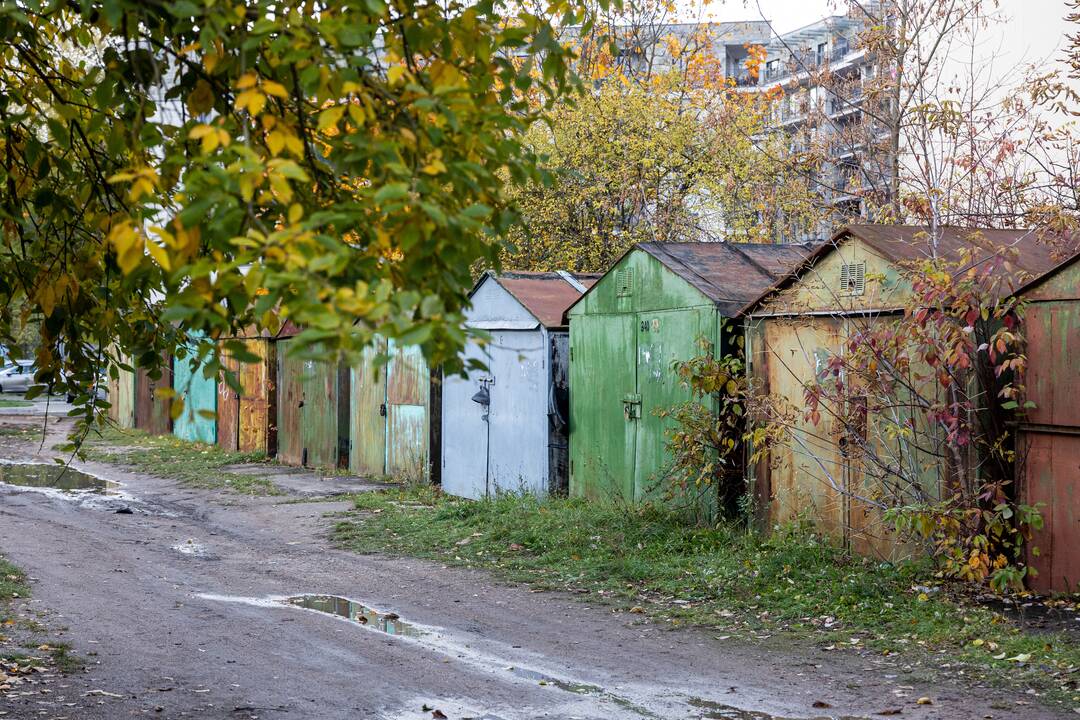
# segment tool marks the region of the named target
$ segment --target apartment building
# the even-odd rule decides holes
[[[783,95],[776,108],[774,130],[788,134],[792,152],[814,151],[821,160],[817,173],[816,184],[823,201],[832,211],[833,217],[825,219],[819,233],[827,234],[830,225],[856,218],[868,218],[865,194],[886,192],[891,164],[883,154],[884,127],[869,120],[864,106],[878,70],[876,63],[858,40],[868,22],[865,14],[855,13],[831,16],[794,31],[773,37],[767,45],[765,62],[753,90],[782,87]]]
[[[865,195],[886,191],[891,164],[882,152],[882,129],[867,121],[864,105],[878,69],[875,62],[859,40],[869,21],[859,9],[847,14],[832,15],[792,32],[774,34],[768,21],[709,23],[639,23],[598,30],[615,36],[618,53],[614,61],[630,74],[665,71],[676,68],[695,52],[705,51],[722,62],[724,75],[740,90],[759,93],[770,88],[783,88],[770,131],[786,134],[792,153],[812,153],[817,160],[813,184],[820,198],[824,216],[819,228],[786,230],[780,241],[803,241],[830,236],[835,226],[853,219],[870,219]],[[765,48],[765,62],[753,73],[747,66],[751,46]],[[859,6],[871,12],[877,4],[871,0]]]

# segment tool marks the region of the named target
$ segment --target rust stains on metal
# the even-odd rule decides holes
[[[1029,547],[1038,547],[1038,554],[1029,553],[1028,563],[1039,573],[1029,581],[1032,588],[1041,592],[1075,592],[1080,584],[1080,492],[1076,483],[1080,476],[1080,405],[1075,399],[1080,392],[1080,260],[1080,254],[1019,290],[1018,296],[1028,303],[1025,318],[1027,345],[1026,398],[1034,404],[1019,427],[1017,475],[1022,498],[1029,504],[1040,504],[1045,526],[1034,537]]]
[[[167,434],[171,432],[170,403],[169,399],[157,397],[155,389],[171,387],[171,361],[167,356],[161,369],[161,376],[156,380],[150,377],[148,370],[140,368],[136,371],[135,378],[134,421],[135,427],[153,435]]]
[[[227,353],[223,352],[223,364],[226,370],[235,374],[241,387],[239,392],[229,385],[223,375],[218,381],[218,443],[223,449],[244,452],[260,452],[270,456],[276,452],[276,346],[269,338],[254,337],[243,340],[245,351],[257,357],[257,361],[249,363],[241,362]]]
[[[570,280],[587,289],[599,279],[600,274],[540,272],[507,272],[494,276],[495,280],[548,329],[565,328],[564,313],[581,295],[582,291],[573,285]]]
[[[377,339],[375,346],[367,349],[359,366],[350,369],[349,466],[354,472],[369,476],[390,475],[418,480],[430,478],[431,396],[431,374],[420,348],[416,346],[401,346],[392,341]]]
[[[116,365],[118,375],[115,379],[110,375],[108,385],[110,407],[108,413],[109,418],[120,428],[129,429],[135,427],[135,380],[134,373]],[[130,362],[125,357],[122,362]]]
[[[800,262],[813,248],[808,245],[751,245],[721,242],[683,243],[648,243],[635,246],[567,310],[570,321],[570,494],[590,498],[619,498],[631,502],[663,497],[670,458],[666,440],[673,423],[659,412],[691,400],[693,395],[674,375],[673,364],[701,354],[698,338],[705,338],[721,355],[730,351],[733,338],[725,320],[779,279],[779,274]],[[715,512],[715,495],[703,493],[697,501],[707,514]]]
[[[239,400],[239,433],[237,447],[240,452],[262,452],[269,456],[274,454],[276,447],[276,429],[275,414],[276,408],[275,345],[267,340],[248,340],[247,344],[248,350],[259,357],[259,362],[245,364],[241,367],[240,380],[242,391]]]
[[[218,446],[227,451],[236,451],[238,447],[239,431],[239,402],[240,394],[226,382],[225,373],[229,373],[238,376],[242,364],[222,348],[222,357],[223,375],[218,379],[217,418],[217,440]]]
[[[288,353],[289,341],[277,341],[277,383],[278,389],[277,420],[278,436],[277,459],[284,464],[298,466],[302,464],[304,459],[304,447],[301,429],[303,401],[303,382],[304,362]]]
[[[809,244],[760,245],[741,243],[715,242],[679,242],[675,243],[647,242],[638,246],[715,303],[725,317],[736,317],[743,308],[797,264],[803,261],[817,246]]]
[[[1062,253],[1069,256],[1080,250],[1080,236],[1061,237],[1054,243],[1045,242],[1035,231],[1028,229],[1013,229],[1007,230],[942,227],[936,244],[931,245],[929,228],[921,226],[871,224],[851,224],[840,229],[827,241],[819,244],[794,268],[780,276],[772,286],[751,299],[743,309],[744,313],[757,310],[767,297],[802,280],[824,259],[848,241],[855,240],[870,249],[881,259],[897,266],[936,256],[958,261],[963,251],[970,251],[972,264],[978,264],[1010,248],[1018,252],[1009,255],[1008,261],[1031,277],[1038,278],[1056,266]]]
[[[348,392],[342,393],[339,385],[341,372],[337,364],[302,357],[298,353],[295,339],[276,340],[278,401],[277,406],[277,456],[281,463],[314,467],[337,467],[347,455],[343,451],[343,431],[347,440],[348,422],[341,419],[342,403],[347,403]]]

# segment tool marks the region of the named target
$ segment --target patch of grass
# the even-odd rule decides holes
[[[91,460],[129,467],[141,472],[178,480],[192,487],[224,489],[240,494],[261,495],[280,495],[283,491],[271,481],[258,475],[230,473],[221,468],[231,465],[263,462],[265,458],[262,453],[248,453],[228,452],[214,445],[188,442],[172,436],[152,436],[138,430],[123,430],[109,427],[97,435],[88,436],[82,449],[86,457]]]
[[[789,528],[765,538],[734,525],[705,528],[687,525],[680,515],[654,506],[625,507],[565,498],[544,499],[505,497],[476,502],[447,497],[428,487],[355,495],[355,509],[334,527],[337,543],[360,552],[387,552],[427,558],[448,564],[492,569],[501,577],[542,588],[571,590],[632,613],[662,617],[677,623],[720,628],[739,637],[808,640],[835,652],[866,652],[889,657],[915,672],[947,673],[968,683],[991,682],[1015,689],[1034,688],[1045,702],[1077,704],[1073,675],[1080,664],[1080,641],[1065,633],[1025,633],[999,612],[979,604],[970,589],[934,583],[932,569],[920,563],[884,563],[851,556],[808,529]]]
[[[0,556],[0,601],[9,601],[15,598],[28,597],[30,593],[30,589],[26,582],[26,576],[21,570]]]
[[[0,437],[11,437],[28,438],[36,434],[40,434],[40,427],[22,424],[23,425],[0,425]]]
[[[33,405],[31,401],[5,398],[0,398],[0,408],[13,407],[29,407]]]
[[[0,604],[0,630],[23,637],[24,641],[18,646],[19,640],[6,634],[0,634],[0,661],[24,665],[44,662],[41,653],[47,653],[53,667],[65,675],[83,667],[83,661],[71,652],[71,646],[66,643],[45,643],[27,638],[27,632],[31,635],[49,632],[43,624],[25,617],[16,617],[11,614],[17,600],[29,598],[31,593],[25,573],[0,555]],[[0,684],[4,675],[0,671]]]
[[[84,664],[83,660],[72,653],[70,645],[66,643],[48,643],[48,652],[52,659],[53,664],[62,673],[69,674],[82,668]]]

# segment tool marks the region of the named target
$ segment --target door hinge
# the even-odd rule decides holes
[[[574,348],[570,346],[569,353],[569,360],[573,362],[574,356]]]

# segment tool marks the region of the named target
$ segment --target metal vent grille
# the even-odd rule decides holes
[[[846,263],[841,266],[840,287],[840,294],[850,296],[863,295],[865,291],[865,273],[866,265],[864,261],[857,263]]]
[[[634,277],[632,268],[627,268],[616,271],[616,293],[617,297],[627,297],[632,295],[633,291],[633,285]]]

